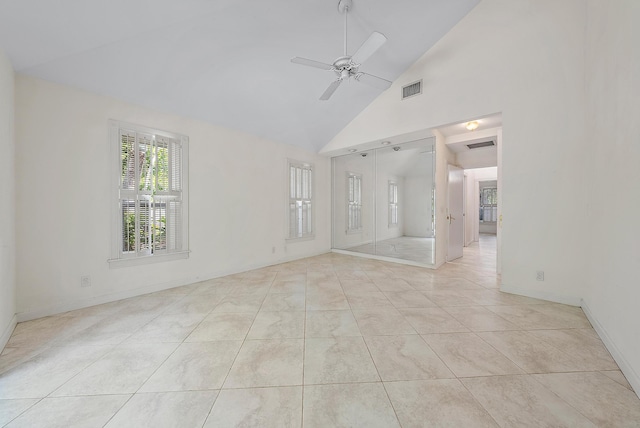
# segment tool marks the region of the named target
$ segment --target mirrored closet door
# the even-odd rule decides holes
[[[332,158],[333,178],[333,248],[345,251],[375,256],[379,258],[393,258],[433,266],[435,258],[435,196],[434,191],[435,143],[433,138],[413,142],[386,146],[378,149],[352,153]]]

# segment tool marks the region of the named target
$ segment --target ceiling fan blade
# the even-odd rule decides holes
[[[333,65],[327,64],[320,62],[308,59],[297,57],[295,57],[291,59],[292,64],[293,63],[313,67],[325,70],[331,70],[333,69]]]
[[[327,100],[331,97],[341,83],[343,81],[339,79],[331,83],[327,89],[325,91],[320,98],[320,100]]]
[[[357,80],[379,89],[383,89],[383,90],[387,89],[391,86],[392,82],[387,80],[367,73],[360,72],[355,76],[356,80]]]
[[[385,43],[387,39],[384,35],[378,32],[373,32],[369,37],[359,48],[352,56],[352,61],[357,64],[361,64],[365,61]]]

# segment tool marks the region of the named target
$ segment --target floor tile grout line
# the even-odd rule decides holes
[[[375,368],[383,388],[387,397],[389,403],[394,412],[397,421],[399,426],[402,426],[401,422],[396,409],[385,385],[377,365],[367,342],[363,337],[362,339],[368,352],[372,362]]]
[[[79,375],[90,367],[92,366],[114,350],[117,345],[103,345],[105,346],[109,346],[109,349],[86,365],[47,394],[44,398],[53,398],[51,395],[70,382]],[[100,346],[99,344],[94,346]]]
[[[467,386],[463,381],[458,378],[459,379],[456,379],[461,386],[465,389],[472,398],[475,403],[483,409],[496,424],[496,426],[501,426],[501,425],[495,417],[477,398]]]
[[[126,405],[136,394],[134,393],[132,394],[130,394],[129,398],[116,410],[102,426],[103,428],[107,426],[111,421]]]
[[[2,427],[6,427],[7,426],[11,423],[16,420],[20,417],[25,414],[46,398],[47,397],[43,397],[35,400],[38,400],[13,418],[2,425]]]
[[[230,365],[224,378],[220,385],[218,392],[204,420],[202,427],[205,426],[210,416],[212,411],[222,392],[225,384],[232,369],[245,343],[246,343],[247,337],[260,311],[260,307],[255,315],[251,324],[247,330],[243,340],[239,347],[233,360]],[[270,289],[277,274],[277,273],[273,277],[269,287]],[[264,299],[266,299],[266,293],[260,306],[261,308],[264,303]]]
[[[248,339],[247,338],[250,332],[254,325],[261,308],[264,303],[264,299],[266,299],[266,294],[261,304],[254,316],[252,322],[243,338],[242,342],[239,347],[235,357],[232,362],[222,383],[221,384],[220,390],[222,390],[228,379],[228,377],[236,362],[239,355]]]
[[[302,373],[301,399],[300,427],[304,427],[304,409],[305,387],[305,369],[306,357],[307,333],[306,329],[307,311],[307,300],[308,274],[308,269],[307,271],[307,275],[305,279],[305,295],[304,320],[303,336],[303,340]]]
[[[538,384],[546,390],[552,394],[557,397],[557,399],[564,403],[581,415],[596,426],[598,425],[597,421],[594,421],[589,417],[577,408],[556,393],[545,385],[540,382],[533,374],[526,374],[530,379]],[[538,375],[553,375],[558,373],[538,373]],[[577,372],[580,373],[582,372]]]

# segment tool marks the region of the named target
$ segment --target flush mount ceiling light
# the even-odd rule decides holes
[[[357,149],[348,149],[348,152],[353,153],[357,151]]]
[[[389,145],[392,143],[389,141],[382,141],[381,144],[387,146],[385,145]]]
[[[465,124],[466,129],[470,130],[468,131],[473,131],[478,128],[479,124],[479,122],[477,121],[470,121]]]

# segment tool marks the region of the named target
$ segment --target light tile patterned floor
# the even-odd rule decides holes
[[[640,402],[580,309],[499,292],[495,273],[495,244],[485,236],[480,243],[465,250],[465,257],[436,271],[336,254],[329,254],[19,324],[0,358],[0,426],[15,427],[337,427],[450,426],[454,427],[575,426],[640,426]]]

